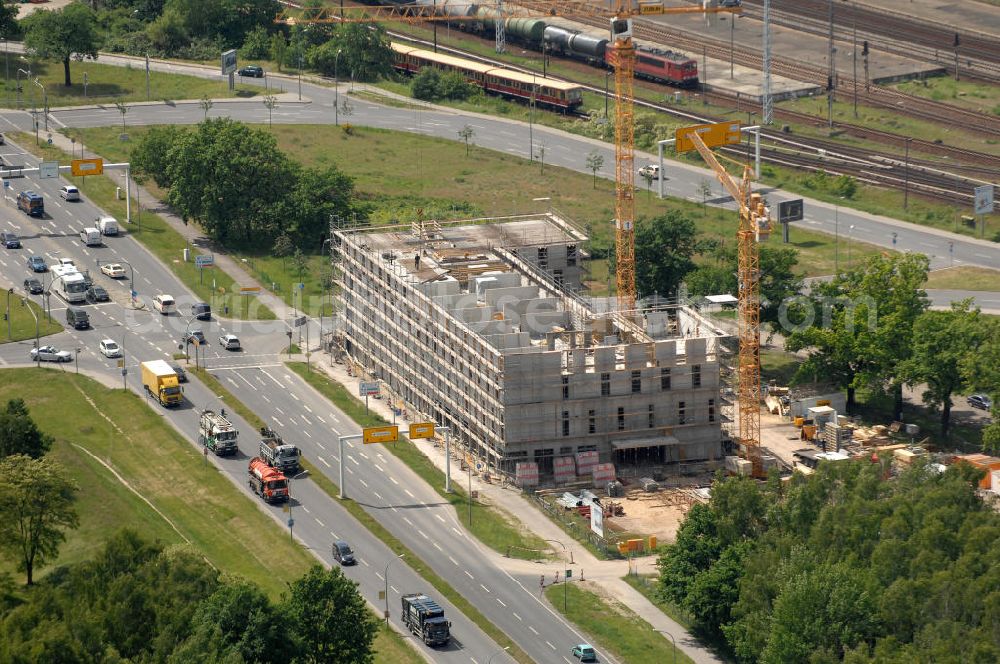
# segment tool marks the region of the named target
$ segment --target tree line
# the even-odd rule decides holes
[[[318,251],[328,234],[331,216],[351,218],[366,211],[355,199],[353,180],[334,166],[319,168],[303,167],[278,148],[276,138],[270,133],[227,118],[207,120],[193,128],[174,126],[154,127],[135,144],[130,157],[134,171],[155,181],[157,185],[168,190],[167,201],[185,221],[196,220],[209,237],[233,249],[258,250],[291,244],[310,254]]]
[[[888,480],[882,459],[869,460],[822,464],[814,476],[795,475],[787,484],[774,476],[764,485],[748,478],[716,479],[709,503],[693,506],[681,527],[676,540],[658,560],[660,593],[690,614],[699,633],[720,643],[739,662],[832,664],[843,661],[849,664],[958,663],[1000,661],[1000,577],[1000,516],[975,494],[980,472],[965,464],[955,464],[942,473],[921,463]]]

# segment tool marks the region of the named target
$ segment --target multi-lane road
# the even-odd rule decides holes
[[[71,258],[112,294],[112,302],[87,306],[93,329],[68,331],[42,340],[68,350],[80,348],[80,369],[99,373],[140,393],[138,362],[154,359],[171,359],[186,329],[202,329],[211,344],[203,353],[211,370],[230,390],[312,460],[317,468],[336,482],[339,463],[337,436],[361,433],[357,426],[282,364],[280,353],[287,340],[285,322],[238,322],[215,317],[209,322],[191,320],[190,305],[195,299],[171,273],[129,235],[106,239],[103,247],[84,247],[78,232],[101,212],[86,200],[70,203],[58,199],[59,180],[15,179],[15,190],[31,188],[45,196],[46,216],[38,220],[20,213],[9,198],[0,203],[0,228],[19,231],[24,248],[0,251],[0,276],[16,289],[30,273],[25,262],[28,255],[42,255],[50,264],[60,258]],[[538,596],[538,576],[512,576],[490,561],[495,557],[466,533],[453,508],[394,456],[373,446],[347,443],[345,474],[350,495],[538,662],[569,662],[571,646],[586,639],[551,610]],[[338,537],[350,541],[362,562],[346,574],[360,583],[363,595],[381,608],[378,592],[385,589],[385,569],[390,562],[388,608],[398,622],[400,593],[424,590],[441,601],[453,623],[454,643],[446,649],[428,651],[433,661],[485,662],[500,649],[497,645],[390,551],[334,501],[302,477],[293,483],[294,536],[329,562],[329,544]],[[201,408],[225,406],[196,379],[185,386],[186,406],[174,411],[149,403],[194,443],[197,438],[197,417]],[[138,297],[148,303],[157,293],[171,293],[178,302],[179,315],[161,316],[148,306],[138,311],[129,305],[128,280],[113,280],[98,272],[98,261],[125,261],[133,266]],[[251,427],[237,416],[241,454],[229,459],[210,459],[246,493],[246,465],[259,441]],[[33,341],[0,345],[0,365],[25,364]],[[127,373],[123,380],[116,361],[98,353],[98,342],[107,337],[124,344]],[[215,341],[222,332],[234,332],[243,340],[244,352],[227,352]],[[10,143],[0,151],[11,160],[35,166],[35,160]],[[66,304],[53,293],[48,304],[54,320],[65,321]],[[262,504],[283,526],[289,515]]]

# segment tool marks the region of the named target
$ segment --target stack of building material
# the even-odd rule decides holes
[[[597,451],[589,451],[585,452],[578,452],[576,455],[576,464],[578,476],[582,477],[591,476],[594,466],[599,462],[599,456]]]
[[[927,456],[927,452],[925,449],[918,447],[909,447],[911,448],[897,449],[893,451],[893,458],[900,463],[907,465],[911,465],[917,458],[922,458]]]
[[[609,482],[616,479],[615,465],[612,463],[604,463],[602,464],[597,464],[592,467],[592,473],[593,481],[595,486],[605,486]]]
[[[823,429],[822,438],[825,450],[832,451],[836,451],[848,445],[851,441],[853,432],[853,428],[848,426],[839,426],[829,423]]]
[[[953,460],[957,463],[967,463],[986,472],[979,483],[979,488],[989,490],[993,489],[992,482],[992,471],[1000,470],[1000,458],[981,454],[969,454],[965,455],[956,455]]]
[[[647,477],[642,477],[644,478],[639,478],[638,483],[641,488],[647,492],[654,492],[659,490],[659,485],[656,481],[651,478]]]
[[[624,489],[622,483],[616,480],[615,481],[609,482],[606,487],[606,492],[609,497],[622,497],[624,494]]]
[[[752,469],[752,462],[747,459],[742,459],[736,456],[727,456],[724,461],[726,472],[739,476],[750,476]]]
[[[538,464],[534,462],[518,462],[515,467],[515,484],[520,487],[533,487],[539,484]]]
[[[576,465],[573,456],[554,457],[554,478],[557,483],[573,482],[576,478]]]

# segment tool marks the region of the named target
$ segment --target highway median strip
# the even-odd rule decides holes
[[[397,555],[405,554],[407,564],[418,574],[428,581],[443,596],[472,621],[501,647],[509,647],[509,653],[518,663],[527,664],[535,662],[522,649],[497,627],[468,600],[457,591],[442,577],[435,572],[418,556],[352,499],[340,500],[338,486],[307,459],[303,458],[302,465],[311,480],[331,498],[337,502]],[[216,378],[203,368],[190,369],[213,393],[223,395],[223,402],[254,427],[261,428],[266,426],[264,421],[237,398]]]

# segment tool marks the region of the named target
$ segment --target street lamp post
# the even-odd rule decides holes
[[[26,298],[22,298],[21,301],[22,307],[27,307],[28,311],[32,314],[36,324],[35,345],[34,347],[36,351],[36,367],[40,369],[40,364],[39,321],[37,316],[31,307],[27,305]]]
[[[10,297],[14,290],[13,288],[7,288],[6,312],[7,330],[8,336],[8,340],[12,340],[12,335],[10,315]]]
[[[190,325],[193,321],[197,319],[198,313],[190,317],[187,321],[184,334],[182,338],[182,346],[185,353],[185,360],[188,365],[190,360],[188,349]],[[196,367],[198,366],[197,355],[197,345],[196,348]]]
[[[335,115],[335,125],[339,125],[339,79],[338,74],[339,58],[341,53],[341,49],[338,49],[335,56],[335,99],[334,103]]]
[[[390,559],[386,566],[384,571],[385,591],[384,595],[385,599],[385,616],[386,624],[388,625],[389,618],[388,597],[388,570],[391,563],[398,559],[405,557],[405,553],[403,554],[399,554],[396,558]]]
[[[81,353],[82,349],[82,348],[77,347],[75,350],[75,373],[79,375],[79,354]]]
[[[835,273],[839,275],[839,208],[835,203]]]
[[[497,655],[509,651],[510,647],[511,646],[507,646],[491,654],[486,664],[492,664],[493,658]]]
[[[847,260],[848,266],[848,270],[850,270],[852,266],[851,255],[851,245],[852,233],[855,227],[853,224],[849,226],[848,237],[848,256]]]
[[[558,540],[552,539],[545,539],[544,541],[556,543],[560,545],[563,548],[564,552],[569,554],[570,564],[575,564],[574,562],[573,555],[572,551],[568,550],[564,543]]]
[[[911,139],[910,137],[905,137],[905,155],[904,178],[904,198],[903,207],[905,211],[908,207],[908,196],[909,174],[909,147]]]
[[[607,120],[608,118],[608,106],[609,92],[608,88],[609,84],[609,79],[612,72],[607,70],[605,80],[604,112],[604,119]]]
[[[45,130],[48,131],[48,111],[47,96],[47,92],[44,85],[36,78],[32,80],[34,84],[42,89],[43,95],[43,114],[45,122]]]
[[[677,660],[677,655],[676,642],[674,638],[670,633],[665,630],[659,629],[654,628],[654,631],[663,634],[667,635],[671,640],[673,647],[673,660],[674,664],[676,664]]]

